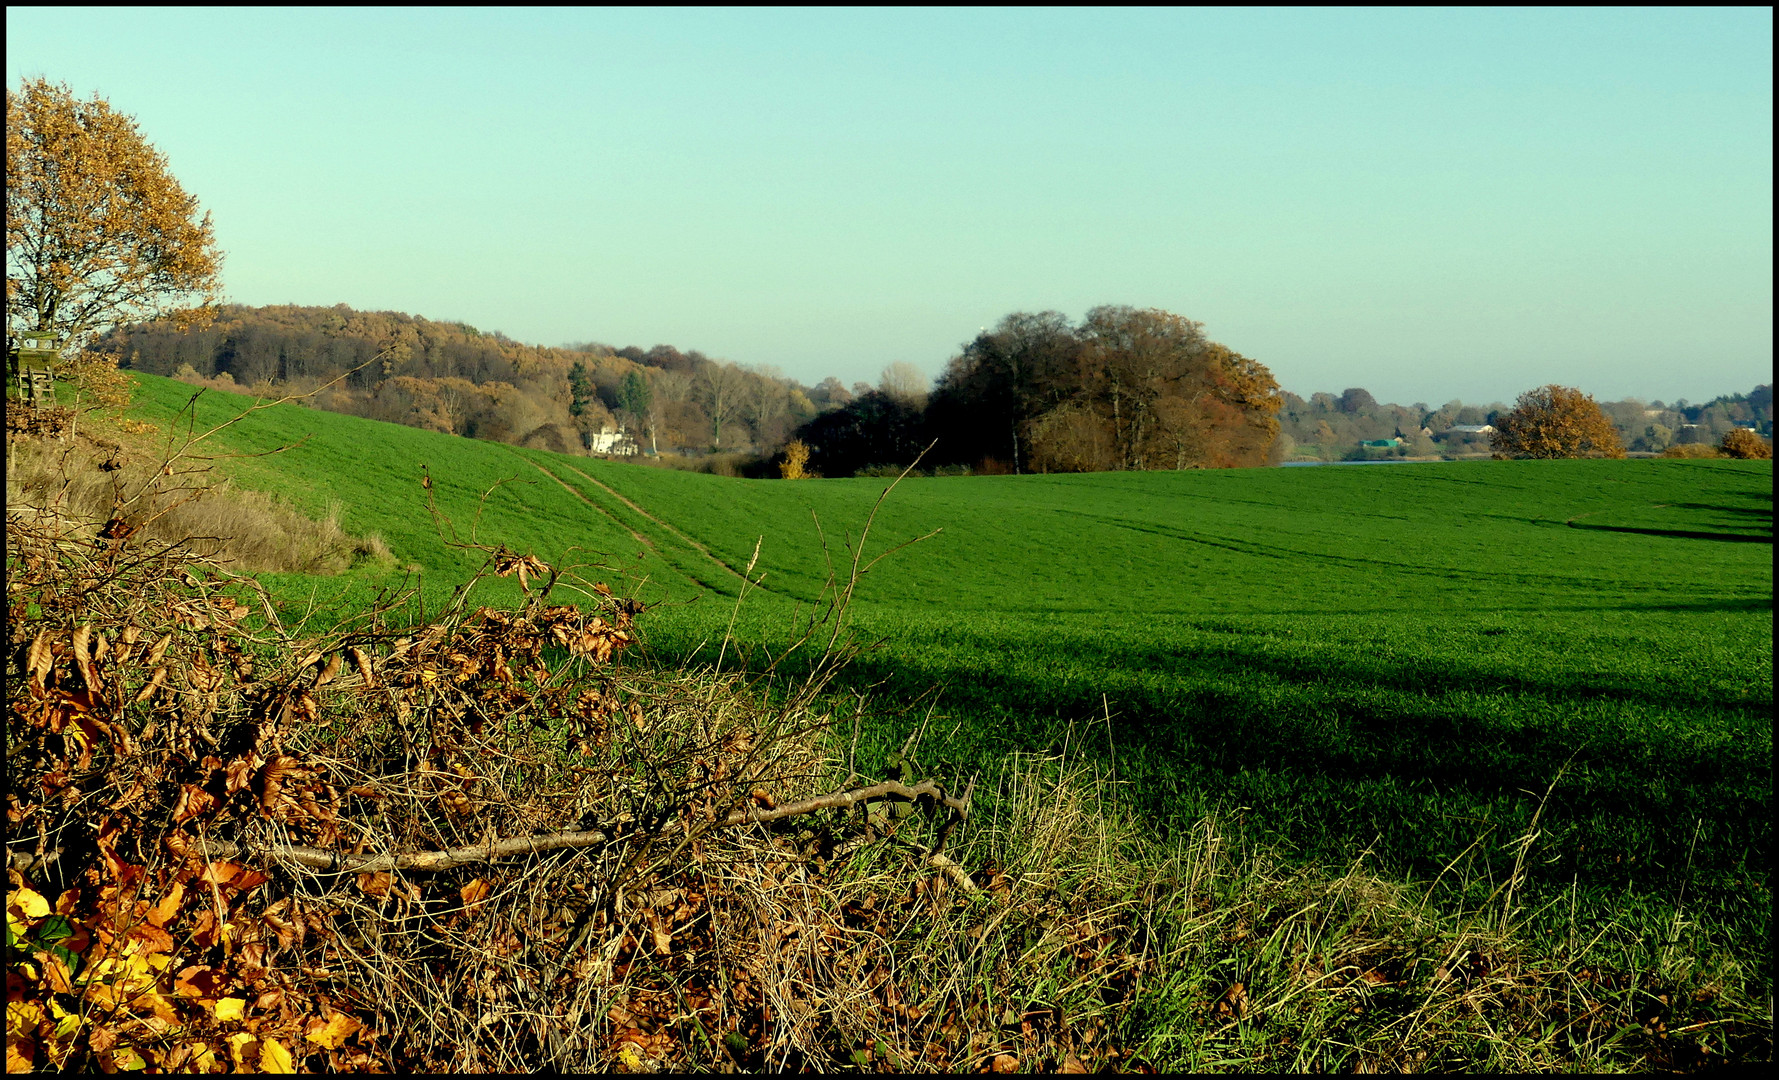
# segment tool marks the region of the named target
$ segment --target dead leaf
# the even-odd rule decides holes
[[[207,864],[201,878],[207,883],[219,885],[230,884],[245,868],[240,864],[228,861],[215,861]]]
[[[317,1017],[311,1020],[305,1038],[310,1041],[330,1050],[339,1048],[343,1042],[361,1027],[359,1021],[344,1013],[336,1013],[324,1026]]]
[[[141,703],[154,695],[164,683],[167,675],[167,669],[165,665],[160,665],[153,670],[150,680],[138,691],[134,698],[135,703]]]
[[[176,916],[184,897],[185,887],[184,882],[175,882],[171,888],[155,907],[151,909],[147,916],[147,922],[156,927],[164,927]]]
[[[357,647],[350,647],[347,651],[366,687],[374,687],[376,684],[369,660],[365,653]]]
[[[170,952],[175,945],[170,933],[159,927],[143,923],[130,928],[128,939],[142,941],[145,955],[152,955]]]
[[[183,784],[174,809],[173,818],[174,824],[179,824],[212,810],[217,804],[216,798],[203,788],[190,784]]]
[[[93,669],[90,648],[92,632],[90,624],[84,624],[74,631],[72,639],[74,660],[87,688],[92,691],[99,688],[98,679]]]
[[[150,650],[144,662],[144,666],[153,667],[160,664],[164,654],[173,637],[172,633],[168,632],[161,637]]]
[[[44,685],[45,678],[53,667],[53,657],[47,630],[38,632],[27,653],[27,669],[31,680],[41,689]]]
[[[1019,1060],[1016,1056],[1009,1054],[999,1054],[994,1059],[992,1065],[993,1071],[997,1073],[1012,1073],[1017,1071],[1019,1067]]]
[[[257,778],[260,795],[259,801],[263,812],[270,814],[276,804],[286,777],[298,771],[299,762],[297,758],[287,755],[278,755],[261,769]]]
[[[277,1039],[261,1039],[259,1065],[262,1072],[280,1074],[290,1074],[295,1072],[294,1064],[291,1053]]]
[[[257,754],[237,758],[229,763],[226,770],[226,790],[230,795],[248,787],[261,764]]]
[[[226,972],[217,968],[192,965],[180,971],[175,978],[174,989],[179,996],[190,998],[218,998],[230,980]]]

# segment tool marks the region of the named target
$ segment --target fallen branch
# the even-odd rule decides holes
[[[440,871],[458,866],[562,850],[597,847],[618,839],[631,840],[664,836],[678,825],[674,820],[644,833],[599,829],[580,830],[497,840],[441,850],[370,855],[357,855],[301,845],[273,844],[257,850],[277,861],[290,862],[327,873],[350,874],[395,871]],[[704,826],[701,831],[777,820],[826,809],[844,808],[884,797],[913,802],[926,797],[954,812],[953,826],[968,816],[968,797],[947,796],[939,784],[929,779],[911,786],[893,780],[868,786],[772,807],[738,810]],[[192,852],[209,859],[249,861],[256,849],[246,843],[191,838],[175,831],[167,839],[176,856]],[[942,864],[935,848],[929,861],[955,878],[961,873],[947,858]]]

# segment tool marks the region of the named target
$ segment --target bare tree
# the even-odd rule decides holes
[[[756,365],[747,369],[752,376],[751,384],[744,396],[746,418],[754,429],[756,445],[763,449],[777,445],[783,437],[785,421],[789,411],[791,387],[780,369],[771,365]]]
[[[927,396],[928,378],[916,365],[903,361],[896,361],[887,366],[881,371],[878,389],[884,394],[918,406],[924,406]]]
[[[731,363],[718,362],[710,364],[699,371],[693,382],[693,397],[704,409],[711,424],[713,450],[720,447],[722,428],[739,416],[744,406],[748,380],[745,372]]]
[[[688,400],[692,385],[692,375],[682,371],[654,368],[647,369],[651,392],[647,414],[647,422],[652,452],[659,454],[658,437],[673,411]]]

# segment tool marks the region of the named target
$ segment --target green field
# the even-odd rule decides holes
[[[1215,809],[1243,823],[1248,838],[1314,864],[1347,866],[1365,850],[1383,872],[1453,889],[1456,901],[1479,902],[1512,871],[1513,847],[1546,793],[1527,906],[1587,937],[1595,925],[1648,943],[1682,928],[1696,950],[1738,958],[1755,990],[1770,989],[1772,810],[1772,472],[1770,462],[1601,460],[906,480],[881,507],[866,556],[937,529],[939,533],[882,561],[859,584],[852,626],[879,646],[848,669],[849,686],[872,689],[880,719],[860,740],[860,758],[882,754],[924,721],[922,767],[950,778],[992,772],[1011,750],[1075,746],[1114,764],[1124,792],[1163,835]],[[427,512],[421,467],[457,531],[541,556],[607,564],[624,589],[660,606],[643,620],[654,658],[714,657],[757,542],[759,586],[742,603],[734,634],[756,668],[790,640],[796,620],[820,600],[831,561],[844,578],[848,553],[886,480],[746,481],[560,456],[283,406],[252,416],[213,441],[250,453],[310,437],[285,454],[220,460],[220,470],[317,513],[336,505],[348,531],[380,534],[435,605],[482,563],[482,553],[443,545]],[[272,585],[291,607],[346,611],[400,577],[371,567],[336,578],[274,577]],[[191,388],[143,376],[138,413],[166,427]],[[245,402],[209,393],[199,403],[200,430]],[[488,595],[517,595],[516,584],[498,581]]]

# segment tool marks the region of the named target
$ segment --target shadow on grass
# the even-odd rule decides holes
[[[1682,539],[1772,544],[1773,540],[1770,529],[1763,534],[1738,533],[1646,528],[1623,526],[1615,526],[1568,522],[1569,527],[1576,529],[1637,534]]]
[[[1541,822],[1540,857],[1528,872],[1544,886],[1676,894],[1683,886],[1732,906],[1741,901],[1718,890],[1771,861],[1771,739],[1700,739],[1692,731],[1770,729],[1771,702],[1707,700],[1654,688],[1513,683],[1483,671],[1445,671],[1436,682],[1415,671],[1384,672],[1375,664],[1288,661],[1256,650],[1207,650],[1163,656],[1085,649],[1070,641],[1071,664],[1103,665],[1105,676],[1088,684],[1056,674],[1062,664],[978,665],[965,670],[908,655],[862,657],[848,681],[883,701],[907,700],[938,684],[942,711],[959,725],[957,737],[931,748],[959,770],[990,769],[1013,750],[1060,750],[1073,720],[1076,745],[1116,766],[1130,798],[1160,830],[1184,826],[1217,805],[1242,808],[1253,826],[1305,857],[1337,863],[1370,846],[1387,865],[1429,880],[1488,829],[1492,835],[1471,859],[1484,877],[1497,881],[1512,868],[1510,842],[1528,825],[1547,786],[1567,766]],[[1676,713],[1675,722],[1628,730],[1614,725],[1612,702]]]

